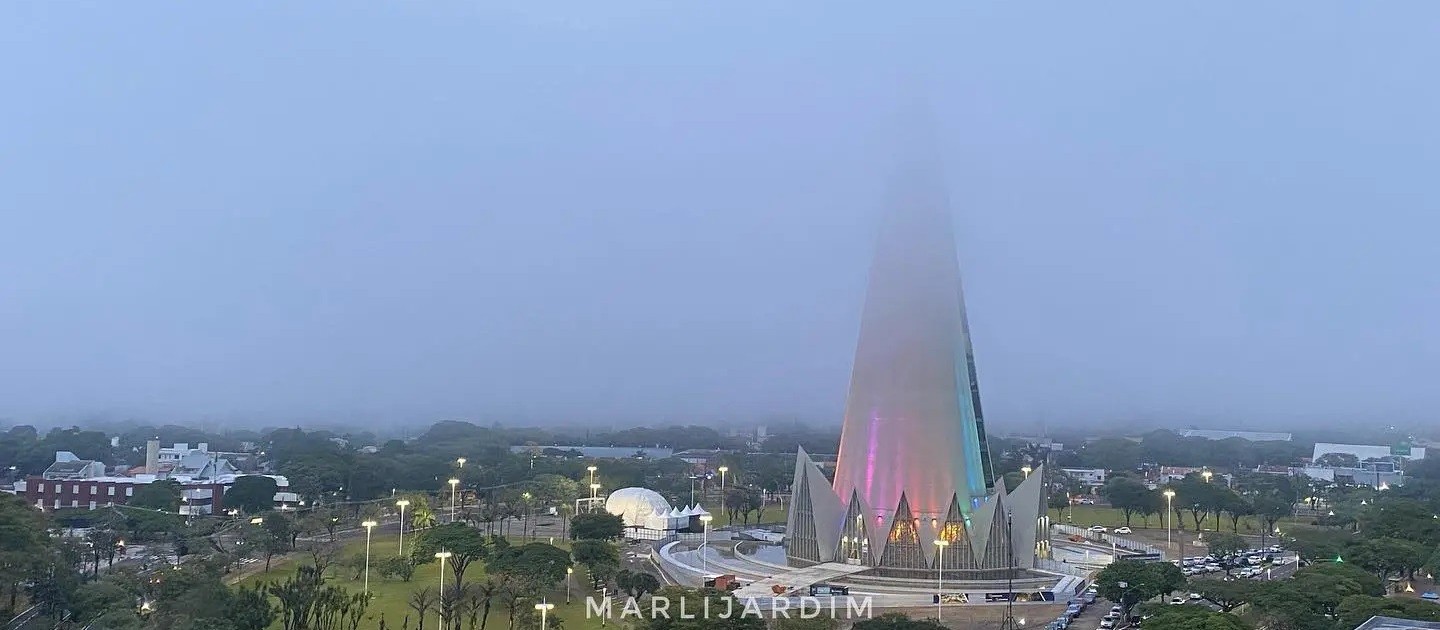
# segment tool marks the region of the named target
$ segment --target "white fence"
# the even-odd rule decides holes
[[[1093,540],[1097,540],[1125,550],[1149,554],[1157,554],[1162,558],[1166,557],[1162,549],[1133,540],[1122,538],[1106,533],[1092,532],[1087,529],[1063,524],[1055,524],[1051,526],[1057,531],[1065,535],[1078,535]]]
[[[1076,565],[1045,558],[1037,558],[1035,567],[1038,569],[1078,577],[1088,577],[1091,572],[1091,570]]]

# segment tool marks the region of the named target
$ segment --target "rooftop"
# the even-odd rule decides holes
[[[1293,435],[1287,432],[1262,432],[1235,430],[1217,430],[1189,429],[1181,433],[1181,437],[1198,437],[1213,440],[1220,440],[1238,438],[1253,442],[1268,441],[1292,441]]]
[[[72,460],[68,461],[58,461],[53,463],[47,468],[46,473],[79,473],[83,471],[88,467],[95,463],[93,460]]]

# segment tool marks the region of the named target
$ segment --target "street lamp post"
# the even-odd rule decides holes
[[[463,457],[459,457],[457,460],[457,468],[463,469],[463,467],[466,463],[467,459]]]
[[[364,574],[364,593],[368,594],[368,578],[370,559],[370,551],[372,530],[378,523],[373,520],[367,520],[360,523],[366,530],[366,544]]]
[[[939,549],[939,560],[937,568],[937,593],[936,597],[937,611],[937,621],[941,620],[943,608],[943,569],[944,553],[950,542],[943,539],[938,539],[933,542]]]
[[[458,493],[458,485],[460,481],[458,478],[450,478],[448,482],[452,490],[451,523],[455,522],[456,518],[456,497]]]
[[[539,611],[541,615],[540,626],[540,630],[545,630],[547,627],[547,615],[548,611],[554,608],[554,604],[543,601],[534,605],[534,608]]]
[[[452,557],[452,553],[448,551],[441,551],[434,554],[435,558],[439,559],[439,591],[441,598],[441,604],[439,612],[440,620],[440,627],[443,629],[446,623],[444,601],[444,584],[445,562],[448,558]]]
[[[524,500],[525,508],[524,522],[522,526],[522,536],[524,540],[529,541],[529,535],[530,502],[532,497],[531,493],[527,491],[522,493],[522,499]]]
[[[592,465],[587,467],[590,479],[589,480],[592,491],[592,500],[590,505],[591,511],[593,511],[594,505],[594,490],[599,489],[595,479],[595,475],[597,470],[596,466]]]
[[[403,558],[403,541],[405,525],[405,508],[410,504],[409,500],[401,499],[396,502],[396,505],[399,509],[399,544],[397,554]]]
[[[1032,472],[1033,468],[1028,465],[1026,465],[1021,468],[1025,478],[1028,479],[1028,475]]]
[[[722,503],[723,501],[724,493],[726,482],[726,475],[729,470],[727,466],[721,466],[717,469],[721,476],[721,488]]]
[[[1171,529],[1173,522],[1173,514],[1172,503],[1176,493],[1171,489],[1166,489],[1163,494],[1167,501],[1166,516],[1167,544],[1167,549],[1172,545],[1171,534]]]
[[[566,603],[568,606],[571,602],[571,587],[573,571],[573,567],[566,567]]]
[[[713,516],[708,514],[702,514],[699,518],[703,525],[702,544],[700,549],[702,564],[702,581],[708,573],[708,567],[706,554],[708,543],[708,539],[709,523],[713,520]]]
[[[1213,474],[1210,470],[1206,469],[1207,470],[1203,470],[1201,474],[1204,479],[1206,483],[1210,483]]]
[[[1128,582],[1124,581],[1120,581],[1116,584],[1121,590],[1121,599],[1120,604],[1124,618],[1122,621],[1128,623],[1129,616],[1128,591]]]

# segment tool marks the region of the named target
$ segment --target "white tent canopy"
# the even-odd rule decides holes
[[[637,527],[660,530],[672,528],[671,515],[674,510],[662,496],[652,490],[636,487],[630,487],[611,492],[605,502],[605,510],[611,514],[621,517],[626,527]]]

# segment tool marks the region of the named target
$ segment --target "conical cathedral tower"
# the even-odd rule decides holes
[[[997,490],[988,450],[948,199],[937,159],[925,154],[903,167],[897,177],[872,263],[845,414],[834,481],[830,487],[803,451],[797,464],[787,549],[791,558],[803,562],[848,561],[903,572],[928,570],[937,561],[935,540],[949,540],[946,571],[966,569],[986,574],[993,569],[1033,566],[1033,548],[1010,552],[1008,539],[1034,541],[1036,520],[1044,514],[1038,473],[1013,494],[1025,497],[1024,506],[1008,506],[1003,486]],[[1009,520],[1016,532],[1005,531]],[[836,532],[834,541],[823,533]]]

